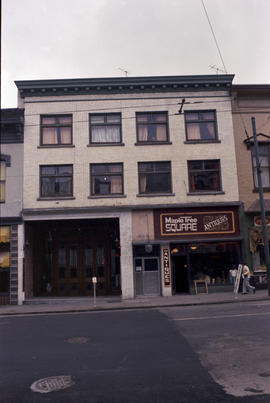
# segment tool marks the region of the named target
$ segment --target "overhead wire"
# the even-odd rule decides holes
[[[224,69],[226,74],[228,74],[227,69],[224,62],[220,49],[220,48],[217,41],[212,25],[206,8],[203,0],[201,0],[201,2],[203,6],[206,16],[207,19],[213,36],[218,52]]]

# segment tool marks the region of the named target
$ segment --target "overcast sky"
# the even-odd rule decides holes
[[[2,87],[1,108],[17,107],[17,91],[14,80],[108,77],[125,76],[119,68],[127,70],[130,76],[217,74],[208,66],[213,65],[224,70],[201,0],[2,0],[2,62],[1,81]],[[270,83],[270,53],[269,49],[270,31],[270,0],[204,0],[205,5],[228,73],[235,74],[234,83]]]

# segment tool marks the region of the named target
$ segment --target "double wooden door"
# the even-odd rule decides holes
[[[100,237],[88,239],[85,237],[74,237],[63,238],[56,241],[53,256],[53,271],[52,275],[53,283],[53,293],[58,296],[84,296],[93,294],[93,287],[92,278],[97,276],[97,295],[105,295],[111,293],[110,276],[111,254],[111,246],[107,239]]]

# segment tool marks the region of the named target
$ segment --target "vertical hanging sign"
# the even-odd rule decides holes
[[[163,269],[163,276],[164,286],[166,287],[170,287],[171,285],[171,279],[170,260],[170,252],[169,248],[163,248],[162,251]]]

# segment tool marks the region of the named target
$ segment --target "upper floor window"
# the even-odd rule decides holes
[[[187,141],[206,141],[217,140],[217,132],[216,115],[216,111],[185,111],[186,137]]]
[[[4,161],[0,161],[0,202],[5,202],[6,184],[6,162]]]
[[[46,166],[40,166],[40,197],[65,197],[73,195],[73,165],[48,165]]]
[[[262,184],[263,188],[270,188],[270,144],[259,144],[258,147],[259,160],[260,164],[261,176]],[[258,184],[257,168],[254,145],[252,148],[252,157],[253,169],[254,187],[257,188],[259,187]]]
[[[167,193],[171,193],[171,162],[167,161],[160,162],[138,162],[139,186],[139,193],[142,194]]]
[[[111,113],[109,114],[90,114],[90,143],[93,144],[120,143],[121,143],[121,113]]]
[[[193,160],[188,162],[189,186],[189,191],[193,192],[221,191],[220,166],[220,160]]]
[[[168,142],[168,116],[167,112],[159,112],[143,113],[139,112],[136,113],[137,135],[137,143],[155,143]]]
[[[119,195],[123,194],[123,163],[112,163],[110,164],[90,164],[91,188],[91,195],[95,196],[98,195]]]
[[[55,145],[72,145],[72,115],[56,115],[52,116],[46,115],[48,116],[41,116],[41,145],[46,145],[50,146]]]

